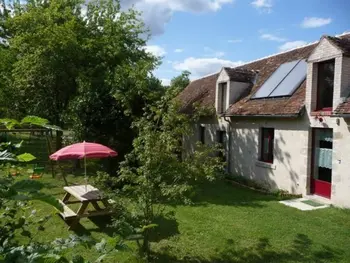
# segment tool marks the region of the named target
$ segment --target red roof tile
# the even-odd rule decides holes
[[[300,113],[304,106],[306,84],[305,80],[301,85],[290,97],[278,98],[254,99],[249,99],[262,85],[281,64],[300,59],[307,59],[310,54],[317,44],[317,43],[306,46],[282,53],[248,63],[244,65],[229,70],[230,74],[237,70],[247,72],[258,71],[258,78],[249,95],[248,95],[230,106],[226,113],[228,115],[252,116],[253,115],[296,115]],[[191,82],[178,97],[182,103],[182,112],[191,112],[193,109],[193,103],[196,102],[202,106],[214,106],[215,102],[215,95],[216,81],[219,74],[218,73]],[[342,43],[342,48],[346,48],[347,44],[350,40],[350,33],[335,39],[331,39],[337,44]],[[342,106],[344,111],[350,112],[350,100]]]
[[[338,106],[334,112],[335,115],[340,114],[350,114],[350,98],[346,98],[348,99],[343,103],[342,103]]]

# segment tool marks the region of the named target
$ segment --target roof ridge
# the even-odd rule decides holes
[[[203,76],[202,77],[191,80],[191,82],[192,82],[206,78],[213,76],[220,73],[221,69],[220,70],[220,71],[213,73],[208,74]]]
[[[222,67],[218,72],[209,74],[194,80],[191,81],[194,81],[201,80],[201,79],[212,76],[212,75],[219,74],[222,68],[229,68],[234,69],[256,62],[269,58],[279,55],[283,54],[299,49],[307,47],[317,43],[321,40],[319,38],[319,40],[312,42],[310,42],[306,44],[295,48],[280,52],[271,54],[267,56],[254,60],[249,61],[234,67]],[[332,37],[339,37],[347,35],[350,35],[350,31],[346,31],[341,34],[335,35]]]
[[[284,51],[272,54],[258,59],[247,62],[235,67],[235,68],[238,67],[244,66],[258,61],[265,59],[282,54],[286,53],[299,49],[304,48],[308,46],[310,46],[319,42],[321,40],[317,40],[317,41],[307,43],[307,44],[291,49]],[[350,33],[350,31],[346,31],[341,34],[336,35],[333,37],[337,37],[337,38],[342,36],[349,35]],[[329,36],[328,34],[327,36]],[[331,35],[330,37],[332,37]]]
[[[313,42],[311,42],[301,46],[295,48],[280,52],[269,55],[255,60],[249,61],[245,63],[240,65],[241,66],[236,66],[239,67],[246,66],[246,65],[260,61],[266,59],[283,54],[299,49],[304,48],[308,46],[310,46],[319,42],[319,40]]]

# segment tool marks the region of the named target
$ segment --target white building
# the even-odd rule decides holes
[[[192,139],[187,142],[187,147],[193,147],[195,141],[201,140],[206,143],[221,142],[225,145],[227,166],[230,173],[256,180],[272,189],[283,189],[295,194],[313,194],[328,198],[335,206],[350,207],[350,97],[350,33],[336,37],[323,36],[319,42],[251,62],[235,68],[223,68],[219,73],[193,81],[179,96],[183,112],[192,113],[194,103],[204,106],[215,106],[217,115],[204,118],[198,124]]]

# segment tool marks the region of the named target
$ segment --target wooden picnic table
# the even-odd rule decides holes
[[[89,217],[103,215],[111,214],[113,212],[112,210],[110,201],[104,196],[100,190],[90,185],[77,185],[73,186],[68,186],[64,187],[65,192],[66,192],[62,200],[58,201],[63,205],[63,212],[59,213],[62,218],[66,221],[69,226],[69,229],[73,229],[79,222],[80,218]],[[75,213],[68,205],[77,203],[81,203],[78,209]],[[89,211],[86,210],[90,203],[95,210]],[[76,200],[70,200],[72,196]],[[103,204],[102,208],[99,203]]]

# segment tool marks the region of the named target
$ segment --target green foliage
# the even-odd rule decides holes
[[[37,116],[28,116],[24,117],[21,121],[22,124],[34,124],[32,125],[42,126],[47,124],[50,122],[47,119],[41,118]]]
[[[17,125],[19,125],[19,122],[16,120],[15,119],[3,118],[4,119],[0,119],[0,124],[2,124],[8,129],[12,129]]]
[[[3,37],[10,43],[0,50],[8,59],[0,60],[0,69],[5,68],[0,74],[0,105],[4,105],[5,116],[36,115],[46,119],[55,125],[74,130],[75,140],[94,140],[118,149],[120,159],[131,150],[131,144],[136,132],[130,129],[131,122],[143,115],[144,107],[158,99],[164,90],[159,80],[153,76],[152,72],[159,63],[158,59],[145,51],[148,33],[139,17],[139,13],[132,9],[122,11],[118,0],[95,0],[91,1],[73,0],[63,1],[59,0],[45,1],[33,0],[24,2],[6,1],[7,8],[14,10],[11,16],[4,12],[0,13],[0,26],[7,32]],[[50,126],[36,119],[29,119],[33,123],[39,121],[40,126],[53,129],[58,126]]]
[[[32,161],[36,159],[36,157],[29,153],[25,153],[21,154],[17,156],[17,160],[20,162],[28,162]]]
[[[14,144],[11,142],[4,142],[0,143],[0,165],[2,161],[3,162],[18,162],[27,163],[32,161],[36,159],[36,157],[29,153],[23,153],[18,155],[18,151],[22,146],[23,141],[19,142],[21,143]],[[63,131],[60,127],[53,125],[49,124],[48,120],[35,116],[25,116],[20,122],[14,119],[7,119],[9,118],[0,119],[0,124],[4,124],[7,129],[19,128],[22,126],[31,126],[44,128],[59,131]]]
[[[190,155],[181,154],[183,149],[183,139],[191,134],[193,121],[191,116],[179,114],[177,105],[173,102],[174,94],[178,93],[178,88],[170,88],[162,99],[153,106],[150,106],[144,117],[133,123],[139,135],[133,142],[133,151],[126,156],[126,161],[122,163],[117,184],[122,186],[117,196],[124,195],[133,201],[131,209],[127,203],[122,217],[119,216],[115,223],[120,233],[136,241],[141,234],[143,242],[139,244],[141,253],[145,253],[149,257],[150,250],[149,245],[151,232],[158,226],[154,221],[156,217],[163,214],[163,205],[170,203],[182,203],[189,204],[197,186],[202,182],[215,180],[223,169],[223,164],[217,153],[220,149],[215,146],[198,145],[197,149]]]
[[[170,85],[170,87],[174,88],[178,88],[181,91],[187,87],[189,85],[190,81],[189,77],[191,73],[188,71],[183,71],[179,76],[172,78]]]

